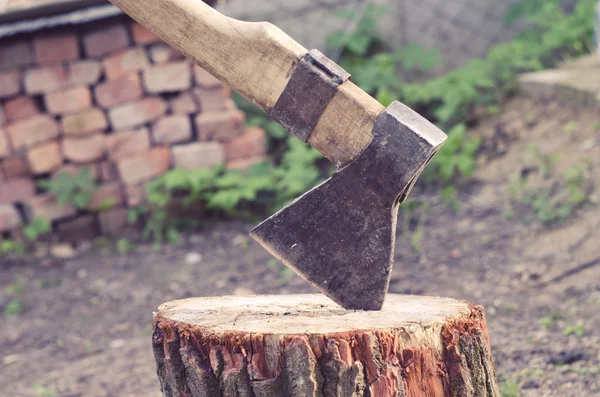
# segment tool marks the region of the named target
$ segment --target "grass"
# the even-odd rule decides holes
[[[15,279],[12,283],[5,287],[4,293],[12,297],[12,298],[4,308],[4,316],[9,317],[14,317],[18,316],[22,313],[24,306],[22,300],[24,292],[25,281],[25,277],[22,275],[16,275]]]
[[[519,392],[519,387],[516,381],[512,379],[504,379],[504,380],[500,382],[501,396],[502,397],[519,397],[520,393]]]
[[[579,321],[578,323],[574,325],[566,326],[564,330],[563,329],[563,334],[566,336],[574,335],[580,338],[584,336],[585,336],[586,331],[583,322]]]

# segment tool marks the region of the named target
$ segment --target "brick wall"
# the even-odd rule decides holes
[[[230,97],[230,90],[209,74],[157,39],[153,34],[129,19],[123,17],[91,25],[38,32],[32,35],[0,40],[0,234],[18,230],[22,223],[39,216],[53,222],[55,228],[62,234],[92,235],[114,233],[126,223],[127,208],[143,203],[145,184],[174,166],[190,169],[210,167],[223,163],[230,168],[242,169],[265,158],[265,134],[257,128],[244,129],[244,114],[237,109]],[[85,167],[101,186],[83,212],[70,206],[58,206],[52,197],[39,188],[37,181],[53,177],[62,172],[75,173]],[[107,200],[116,204],[109,210],[98,211]]]

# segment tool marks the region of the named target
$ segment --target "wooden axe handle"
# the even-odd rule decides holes
[[[226,17],[200,0],[109,0],[115,5],[206,70],[267,112],[271,110],[284,90],[300,58],[306,54],[307,50],[274,25],[265,22],[255,23],[245,22]],[[311,133],[308,142],[337,165],[343,165],[353,160],[372,140],[372,128],[376,118],[384,108],[375,100],[351,82],[347,81],[339,87]]]

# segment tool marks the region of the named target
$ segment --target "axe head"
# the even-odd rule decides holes
[[[306,193],[252,230],[251,235],[276,257],[344,308],[356,310],[378,310],[382,307],[387,291],[393,263],[398,206],[403,202],[419,175],[447,137],[444,133],[417,113],[399,102],[394,102],[377,118],[373,130],[373,139],[369,146],[351,163],[335,172],[331,178]]]

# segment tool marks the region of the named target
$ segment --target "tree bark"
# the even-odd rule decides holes
[[[290,396],[299,397],[388,397],[500,397],[491,355],[483,308],[466,302],[444,298],[389,295],[382,311],[361,312],[344,310],[322,295],[284,295],[271,296],[197,298],[164,303],[154,315],[153,348],[163,395],[167,397],[252,397]]]

